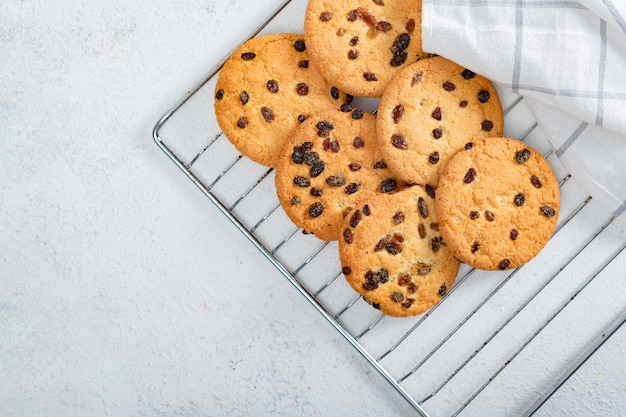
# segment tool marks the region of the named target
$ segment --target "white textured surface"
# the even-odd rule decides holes
[[[155,120],[274,8],[276,2],[265,0],[121,2],[113,0],[47,1],[3,1],[0,22],[0,338],[0,416],[249,416],[411,415],[408,406],[302,298],[162,154],[151,141],[150,134]],[[598,409],[592,399],[608,385],[623,384],[625,331],[621,331],[551,401],[547,415],[559,415],[564,407]],[[599,410],[608,416],[624,407],[608,398]]]

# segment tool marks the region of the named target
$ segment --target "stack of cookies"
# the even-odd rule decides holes
[[[559,186],[546,160],[532,148],[516,140],[502,137],[504,118],[497,92],[489,80],[443,57],[423,53],[421,45],[421,3],[414,0],[349,0],[338,2],[308,0],[303,35],[283,33],[256,37],[243,44],[223,65],[215,90],[215,111],[219,125],[236,148],[251,160],[275,169],[276,194],[286,214],[299,227],[325,241],[338,240],[342,271],[348,283],[372,305],[391,317],[418,315],[436,304],[453,285],[461,262],[484,270],[502,270],[517,267],[533,258],[544,246],[555,229],[559,208]],[[354,106],[354,97],[379,98],[376,115]]]

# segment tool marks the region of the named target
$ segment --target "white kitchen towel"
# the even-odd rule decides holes
[[[626,0],[609,0],[422,0],[423,49],[441,55],[485,76],[500,86],[511,90],[525,98],[539,125],[548,136],[556,154],[572,175],[591,195],[622,221],[626,222]]]

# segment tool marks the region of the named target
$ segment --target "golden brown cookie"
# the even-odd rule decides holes
[[[389,85],[379,103],[377,129],[379,147],[391,170],[401,179],[409,183],[429,184],[436,188],[439,177],[450,157],[467,143],[482,137],[503,135],[503,113],[497,92],[490,81],[442,57],[433,57],[416,62],[402,70]]]
[[[558,219],[560,196],[558,182],[546,160],[531,147],[513,139],[496,137],[476,140],[465,150],[461,150],[451,158],[440,179],[436,197],[436,205],[441,233],[450,250],[458,259],[476,268],[490,270],[502,270],[517,267],[532,259],[546,244],[554,231]]]
[[[374,195],[360,201],[358,206],[346,216],[342,226],[342,235],[339,241],[339,251],[343,274],[350,285],[372,305],[388,315],[401,317],[420,314],[436,304],[452,286],[460,265],[449,252],[439,230],[438,219],[433,198],[434,192],[431,187],[411,186],[391,194]]]
[[[344,105],[344,111],[329,110],[313,115],[300,125],[286,144],[276,166],[275,183],[278,198],[287,215],[299,227],[323,240],[338,240],[340,225],[346,213],[353,209],[358,199],[368,192],[389,192],[395,190],[398,186],[383,161],[378,158],[376,151],[375,124],[375,115],[358,108],[354,109]]]
[[[304,31],[305,40],[311,51],[312,60],[326,78],[347,93],[367,97],[380,97],[391,78],[402,68],[427,54],[422,52],[421,23],[421,0],[340,0],[331,2],[326,0],[309,0],[305,14]]]
[[[226,136],[241,153],[260,164],[273,167],[284,142],[298,124],[312,114],[328,108],[338,108],[351,99],[324,79],[317,69],[310,62],[309,52],[302,35],[282,33],[262,36],[251,39],[239,47],[228,59],[221,70],[215,89],[214,104],[218,124]]]

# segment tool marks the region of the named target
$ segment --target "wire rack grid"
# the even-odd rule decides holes
[[[505,112],[505,135],[524,141],[544,154],[561,183],[561,215],[552,239],[537,257],[522,267],[509,271],[481,271],[462,266],[454,286],[436,307],[418,317],[401,319],[387,317],[373,309],[348,286],[342,275],[335,242],[324,242],[304,233],[293,225],[282,210],[275,194],[272,169],[258,165],[239,154],[220,131],[213,114],[213,90],[223,59],[206,77],[158,120],[152,133],[155,142],[198,188],[303,296],[395,389],[421,416],[494,415],[534,415],[557,391],[626,321],[626,295],[616,292],[607,293],[606,288],[623,287],[626,264],[625,243],[618,224],[569,175],[552,152],[545,137],[521,96],[498,89]],[[283,2],[251,36],[280,31],[297,31],[297,27],[284,25],[303,13],[305,0]],[[586,313],[596,303],[603,305],[602,312],[591,316]]]

